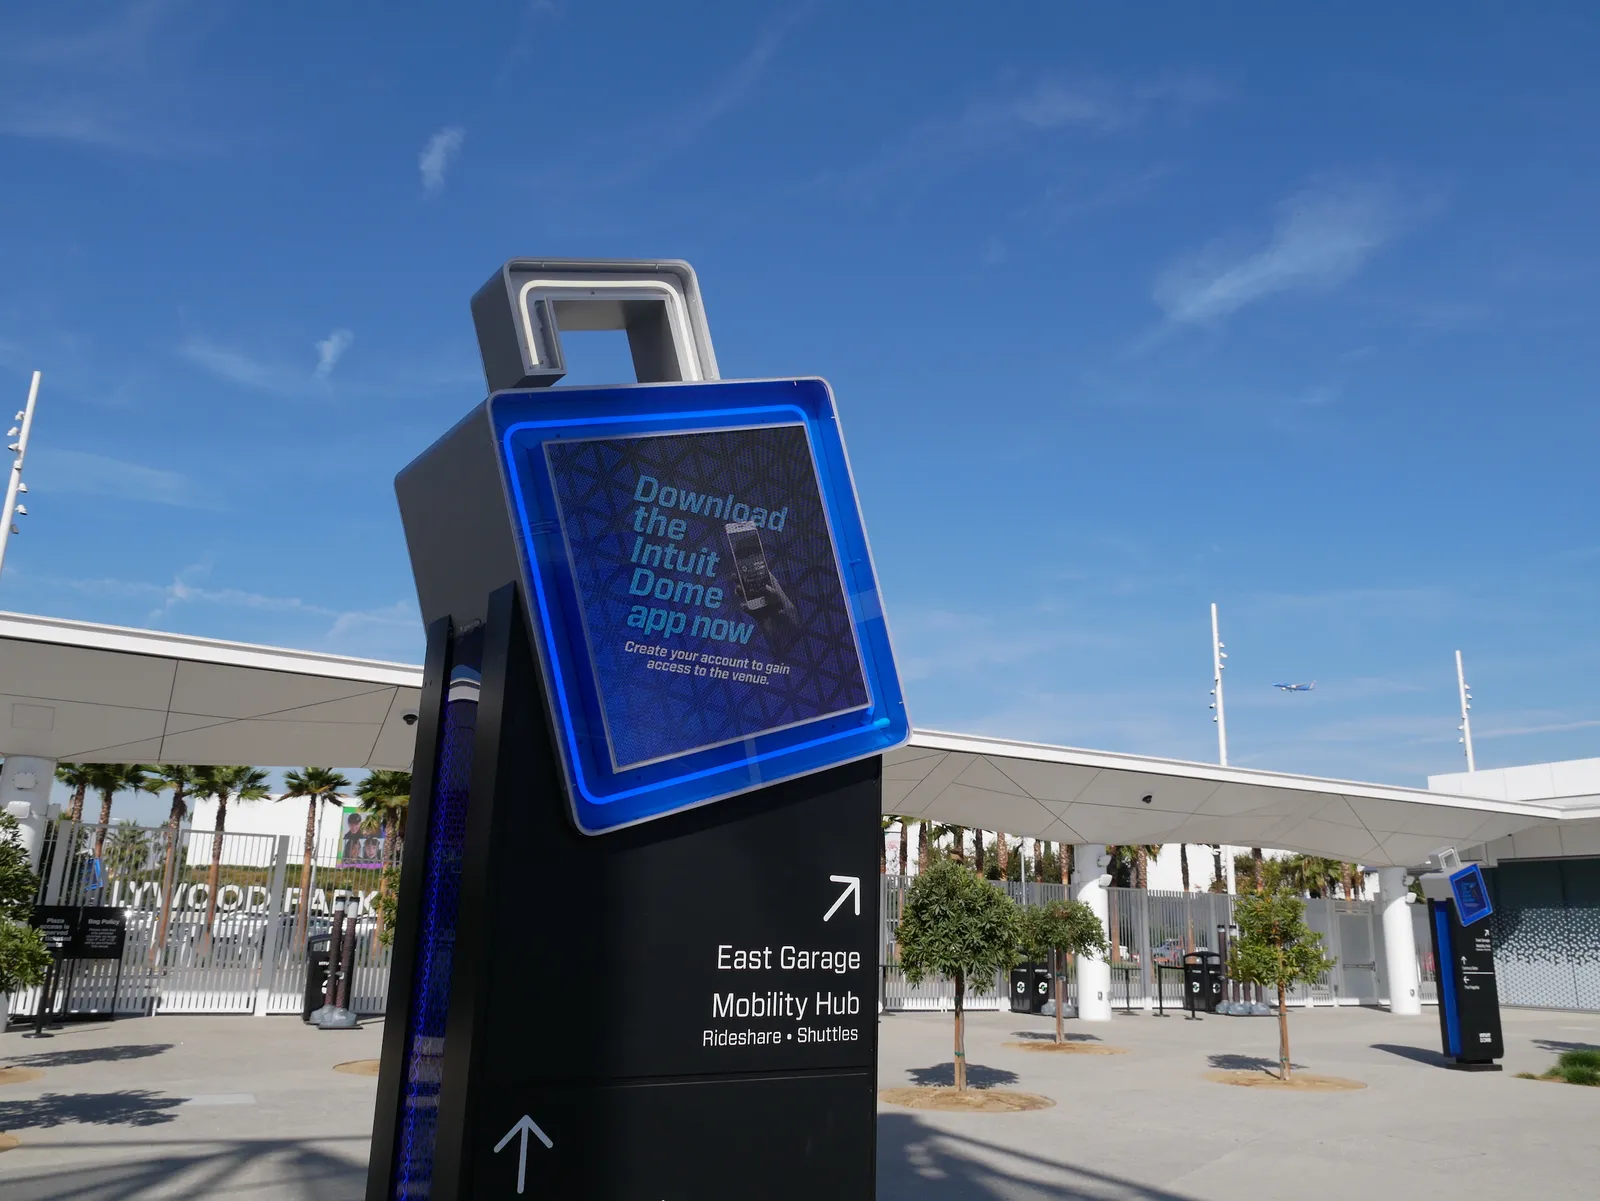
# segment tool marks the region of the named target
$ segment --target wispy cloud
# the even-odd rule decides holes
[[[460,151],[464,142],[465,130],[459,126],[448,126],[433,134],[418,156],[418,165],[425,193],[430,196],[437,195],[444,187],[448,169]]]
[[[331,332],[327,338],[317,341],[314,345],[318,352],[318,360],[314,373],[315,377],[319,379],[327,378],[354,340],[353,332],[342,327]]]
[[[1349,280],[1380,250],[1400,234],[1413,217],[1417,207],[1402,200],[1393,189],[1380,183],[1345,179],[1321,183],[1302,191],[1281,204],[1272,232],[1263,243],[1249,249],[1219,241],[1171,265],[1154,283],[1154,298],[1171,321],[1184,324],[1214,323],[1257,301],[1291,290],[1327,290]]]
[[[1041,137],[1070,132],[1090,136],[1106,136],[1134,128],[1161,115],[1181,120],[1222,98],[1221,89],[1207,77],[1196,74],[1177,74],[1131,83],[1096,76],[1058,75],[1037,79],[1025,86],[972,100],[959,112],[922,123],[874,162],[844,176],[841,183],[868,196],[908,174],[936,176],[964,168],[988,156],[1023,149]]]
[[[180,473],[81,451],[40,447],[30,459],[30,476],[41,495],[55,492],[114,497],[184,508],[214,507],[215,501],[199,491],[188,477]]]
[[[327,396],[332,372],[353,343],[354,334],[346,328],[336,328],[324,339],[314,340],[312,345],[316,352],[316,362],[308,372],[305,367],[261,358],[200,336],[190,337],[179,346],[179,355],[214,377],[229,383],[287,398]]]
[[[0,29],[0,59],[9,65],[0,75],[0,135],[58,141],[134,154],[161,155],[198,149],[209,143],[193,130],[192,114],[203,107],[184,94],[186,55],[217,21],[219,14],[181,0],[141,0],[115,6],[102,21],[64,10],[58,27],[44,31]]]

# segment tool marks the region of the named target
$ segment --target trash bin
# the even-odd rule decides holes
[[[1048,969],[1042,965],[1031,963],[1023,963],[1010,971],[1010,1005],[1013,1012],[1036,1014],[1042,1013],[1044,1003],[1050,998],[1050,981]]]
[[[1194,1012],[1214,1013],[1223,996],[1223,976],[1220,956],[1217,952],[1202,950],[1185,954],[1183,965],[1185,999],[1184,1007]]]
[[[306,986],[303,1002],[302,1021],[309,1023],[314,1012],[323,1006],[329,970],[330,953],[329,948],[330,934],[312,935],[307,941]]]
[[[1032,1006],[1029,1012],[1042,1015],[1047,1004],[1053,999],[1053,983],[1051,971],[1046,965],[1034,965],[1032,969]]]

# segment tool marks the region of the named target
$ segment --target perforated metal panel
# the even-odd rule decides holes
[[[1492,921],[1498,987],[1502,1004],[1600,1012],[1600,858],[1538,861],[1507,861],[1485,872],[1496,907]]]

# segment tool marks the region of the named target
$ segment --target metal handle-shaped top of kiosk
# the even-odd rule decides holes
[[[554,385],[567,373],[559,331],[625,330],[638,382],[704,381],[720,378],[694,269],[682,260],[588,260],[514,259],[507,262],[473,297],[471,306],[489,391]]]

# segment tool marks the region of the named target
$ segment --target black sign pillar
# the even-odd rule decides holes
[[[1449,1067],[1461,1070],[1500,1071],[1504,1050],[1489,917],[1493,912],[1484,878],[1478,866],[1459,867],[1459,861],[1447,856],[1443,861],[1450,870],[1422,875],[1421,883],[1428,900],[1429,924],[1436,967],[1442,1047]]]
[[[596,833],[580,830],[571,808],[573,732],[551,675],[563,666],[549,649],[548,596],[531,594],[489,406],[480,406],[396,481],[429,638],[367,1200],[562,1197],[606,1201],[867,1200],[874,1196],[881,758],[872,754]],[[802,499],[786,499],[785,525],[768,530],[762,571],[795,582],[785,646],[801,646],[809,596],[827,596],[827,577],[797,569]],[[682,684],[661,666],[694,661],[665,621],[657,639],[619,632],[655,649],[627,661],[629,687]],[[705,679],[751,682],[757,673],[724,660]],[[730,561],[719,576],[701,551],[705,583],[735,594]],[[523,352],[521,385],[551,353],[537,344]],[[680,361],[711,362],[708,344],[680,351]],[[760,781],[760,758],[750,749],[749,781]],[[553,302],[533,311],[549,322],[562,310]],[[643,297],[621,315],[637,326]],[[783,695],[763,679],[763,700]]]

